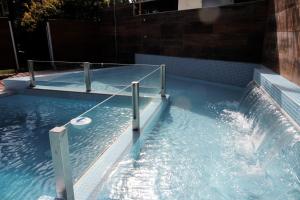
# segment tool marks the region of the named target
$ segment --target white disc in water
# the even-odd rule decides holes
[[[80,128],[81,128],[91,123],[92,121],[92,119],[88,117],[78,117],[73,119],[69,122],[75,127]]]

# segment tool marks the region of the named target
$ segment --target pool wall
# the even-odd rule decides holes
[[[167,74],[172,74],[181,76],[209,81],[237,86],[244,87],[253,79],[254,68],[258,68],[262,65],[252,63],[234,62],[214,60],[210,60],[190,58],[185,58],[165,56],[154,55],[144,54],[135,54],[135,61],[138,65],[139,63],[160,64],[167,64]]]
[[[281,76],[266,68],[267,67],[262,67],[259,69],[255,69],[254,74],[254,81],[266,91],[284,111],[300,126],[300,87]]]

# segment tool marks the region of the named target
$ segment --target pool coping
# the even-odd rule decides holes
[[[254,81],[270,95],[270,96],[287,115],[300,127],[300,87],[281,76],[281,75],[277,74],[264,66],[260,68],[254,70]]]

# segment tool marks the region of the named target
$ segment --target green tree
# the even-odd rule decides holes
[[[57,16],[65,18],[73,19],[88,20],[98,21],[100,18],[101,9],[107,7],[112,6],[114,3],[119,4],[128,4],[133,1],[127,0],[31,0],[30,3],[24,3],[25,11],[21,18],[20,23],[22,27],[26,30],[30,32],[34,31],[37,27],[49,18]]]
[[[61,12],[60,8],[61,8],[63,4],[63,0],[46,0],[38,1],[34,0],[29,3],[25,3],[24,5],[26,9],[21,19],[21,26],[25,28],[28,31],[33,31],[37,28],[38,24],[39,24],[46,20],[50,17],[58,14]]]

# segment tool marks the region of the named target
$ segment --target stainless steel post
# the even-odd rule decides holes
[[[85,62],[84,65],[84,75],[86,87],[86,92],[90,92],[91,90],[91,79],[90,68],[90,64],[89,62]]]
[[[139,103],[139,82],[132,82],[132,104],[133,112],[132,127],[134,131],[138,131],[140,128],[140,120]]]
[[[12,43],[13,48],[14,52],[15,61],[16,65],[16,69],[19,70],[20,70],[19,64],[17,51],[15,43],[14,35],[12,26],[11,21],[8,21],[10,32]]]
[[[30,87],[35,87],[35,79],[34,68],[34,64],[32,60],[28,60],[27,63],[28,63],[28,67],[30,78]]]
[[[68,136],[67,129],[64,127],[56,127],[49,131],[50,144],[52,155],[52,159],[54,168],[56,184],[56,188],[57,198],[67,200],[74,200],[74,194],[72,178],[72,174],[70,164],[69,151]]]
[[[46,24],[47,39],[48,41],[48,46],[50,59],[52,62],[51,61],[51,66],[52,66],[54,70],[56,70],[56,66],[54,62],[54,57],[53,50],[52,39],[50,25],[48,21]]]
[[[160,76],[161,90],[160,95],[161,93],[161,97],[165,97],[166,95],[166,65],[164,64],[163,63],[160,67]]]

